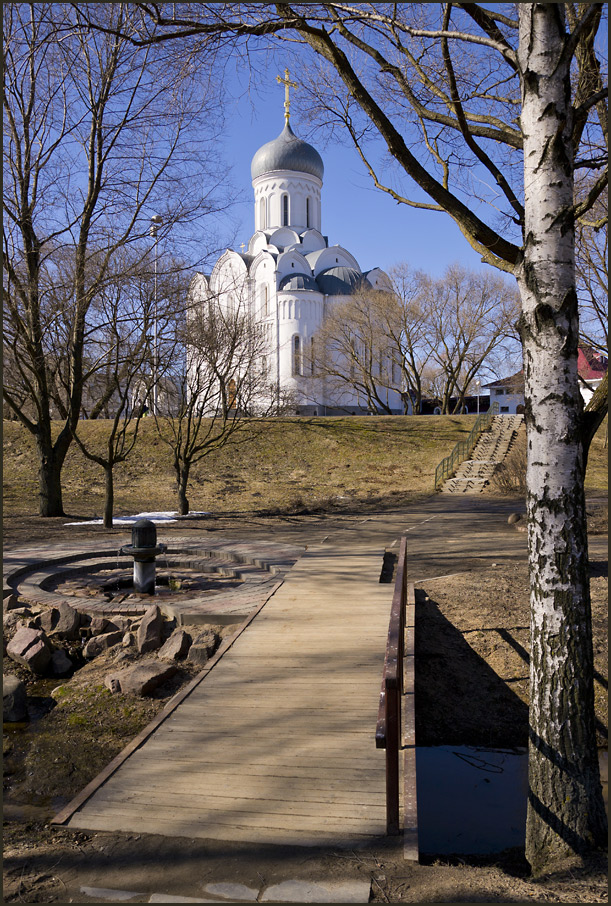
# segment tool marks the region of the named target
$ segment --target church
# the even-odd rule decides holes
[[[191,280],[190,306],[205,306],[213,301],[222,308],[236,305],[236,298],[246,307],[264,339],[258,366],[269,379],[270,392],[290,401],[289,413],[300,415],[368,414],[367,402],[350,383],[329,381],[328,373],[316,366],[317,335],[333,306],[358,289],[389,290],[388,276],[378,268],[362,272],[355,257],[340,245],[330,245],[322,230],[322,194],[324,166],[320,155],[313,146],[297,137],[290,126],[289,85],[294,85],[285,69],[285,79],[276,78],[285,85],[285,125],[279,136],[258,149],[251,161],[251,176],[254,193],[254,234],[240,252],[228,249],[219,258],[210,275],[198,274]],[[387,388],[382,391],[392,411],[400,415],[404,411],[401,393]]]

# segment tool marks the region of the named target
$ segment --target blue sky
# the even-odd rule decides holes
[[[456,261],[471,269],[492,269],[481,263],[480,256],[472,249],[449,217],[445,213],[415,209],[397,203],[387,194],[376,188],[355,150],[335,143],[326,144],[326,137],[321,133],[319,138],[300,125],[299,99],[295,96],[291,103],[291,126],[297,135],[311,142],[322,156],[325,168],[322,195],[322,232],[329,237],[329,243],[343,246],[354,255],[364,271],[376,266],[387,269],[403,261],[434,276],[441,276],[446,266]],[[284,127],[284,87],[275,81],[276,69],[271,70],[264,96],[227,97],[225,108],[227,123],[224,157],[232,172],[232,181],[242,194],[232,213],[238,225],[236,248],[248,241],[254,230],[254,212],[250,170],[251,159],[260,146],[278,136]]]

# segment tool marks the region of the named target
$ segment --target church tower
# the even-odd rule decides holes
[[[287,226],[299,233],[309,229],[321,230],[321,192],[324,167],[320,155],[311,145],[295,136],[289,122],[290,112],[289,86],[298,87],[288,77],[289,73],[286,69],[284,79],[277,77],[278,81],[285,84],[285,127],[278,137],[262,146],[253,157],[251,165],[251,175],[255,198],[255,230],[268,231]]]
[[[370,412],[370,404],[350,382],[334,380],[320,365],[327,352],[318,348],[321,328],[328,313],[348,296],[361,289],[372,291],[391,288],[388,278],[378,267],[363,274],[353,255],[340,245],[329,246],[327,237],[321,233],[321,195],[324,171],[323,159],[314,147],[295,135],[290,125],[289,87],[297,87],[286,69],[284,78],[277,76],[278,82],[285,85],[284,127],[281,133],[256,151],[251,161],[251,176],[254,193],[254,233],[241,252],[229,249],[220,257],[209,276],[197,275],[191,283],[191,296],[203,305],[209,300],[230,312],[239,300],[246,306],[266,344],[257,367],[267,380],[268,392],[261,397],[261,412],[275,399],[291,399],[294,415],[327,415]],[[383,391],[393,412],[403,411],[400,391],[388,388]]]

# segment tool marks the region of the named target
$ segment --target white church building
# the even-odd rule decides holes
[[[286,97],[284,128],[278,137],[259,148],[252,159],[251,174],[254,197],[254,232],[247,246],[240,252],[228,249],[219,258],[210,275],[196,274],[190,286],[191,305],[236,305],[236,297],[246,307],[264,335],[265,346],[260,357],[260,369],[269,376],[269,386],[292,401],[289,412],[300,415],[367,414],[367,402],[348,384],[334,385],[323,375],[317,375],[315,350],[317,335],[326,316],[335,304],[359,288],[386,289],[390,287],[388,277],[378,267],[362,273],[356,258],[341,245],[330,245],[322,232],[322,194],[324,167],[320,154],[312,146],[295,135],[289,123],[288,86],[288,74],[285,70]],[[384,389],[384,396],[393,412],[404,413],[400,392]]]

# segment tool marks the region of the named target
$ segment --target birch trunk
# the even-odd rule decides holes
[[[518,4],[520,27],[519,58],[522,88],[522,130],[524,138],[525,220],[524,259],[517,276],[522,299],[521,327],[526,388],[528,545],[531,582],[531,618],[529,796],[525,853],[534,872],[548,869],[555,860],[605,844],[606,822],[596,749],[587,539],[583,483],[585,467],[582,437],[583,409],[577,375],[578,312],[574,270],[573,153],[570,136],[570,55],[566,50],[563,4]]]

